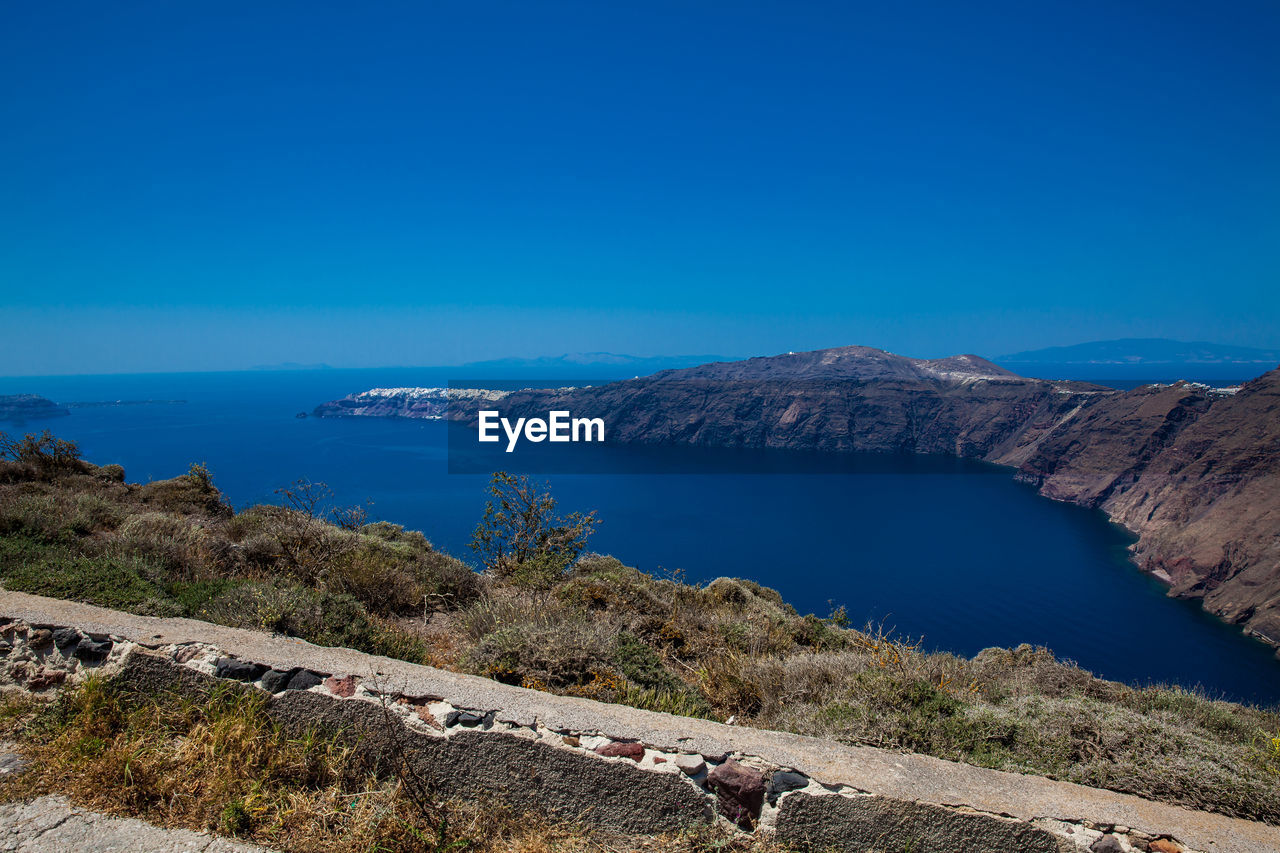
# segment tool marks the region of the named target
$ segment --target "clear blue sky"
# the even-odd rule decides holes
[[[1280,343],[1280,9],[1276,0],[1027,3],[479,2],[102,2],[4,3],[0,27],[0,375],[231,368],[288,360],[350,366],[434,364],[579,351],[757,354],[861,343],[919,356],[1002,352],[1113,337],[1158,336],[1273,347]]]

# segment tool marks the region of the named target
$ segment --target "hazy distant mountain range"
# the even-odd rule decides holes
[[[1047,348],[998,356],[992,360],[1003,365],[1046,364],[1065,365],[1271,365],[1280,364],[1280,349],[1272,350],[1216,344],[1207,342],[1185,342],[1159,338],[1129,338]]]
[[[323,363],[280,362],[272,364],[261,364],[252,366],[249,370],[260,371],[295,371],[328,370],[333,369],[330,365]]]

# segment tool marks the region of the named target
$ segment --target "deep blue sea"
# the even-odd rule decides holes
[[[1161,584],[1137,571],[1125,555],[1130,537],[1097,512],[1050,501],[1012,480],[1009,470],[951,458],[878,456],[840,459],[837,474],[743,473],[740,465],[700,474],[560,474],[547,477],[563,511],[596,510],[601,520],[592,548],[654,573],[680,570],[691,581],[726,575],[750,578],[777,589],[802,611],[827,615],[835,604],[846,606],[852,620],[883,622],[933,648],[971,655],[988,646],[1044,645],[1102,676],[1134,683],[1169,682],[1203,686],[1212,694],[1270,705],[1280,703],[1280,662],[1269,648],[1206,614],[1195,603],[1167,598]],[[296,418],[321,402],[375,386],[443,385],[455,370],[399,369],[96,376],[0,379],[0,394],[37,393],[60,402],[183,399],[184,403],[75,408],[70,416],[16,427],[21,432],[46,428],[78,442],[90,462],[123,464],[132,482],[184,474],[192,462],[206,462],[217,484],[237,507],[275,499],[274,490],[302,477],[329,484],[341,504],[372,502],[371,515],[423,530],[436,546],[470,561],[466,544],[484,506],[486,476],[447,473],[446,425],[427,421]]]

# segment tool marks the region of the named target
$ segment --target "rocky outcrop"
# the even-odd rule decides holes
[[[44,419],[69,415],[68,409],[46,398],[32,394],[22,394],[20,395],[0,395],[0,422],[7,421],[21,423],[26,421]]]
[[[369,768],[408,765],[417,777],[460,799],[499,799],[511,806],[629,834],[653,834],[715,821],[732,821],[746,833],[768,833],[797,850],[903,849],[937,851],[1080,853],[1114,842],[1122,850],[1218,851],[1225,853],[1280,851],[1280,828],[1066,783],[973,767],[912,754],[901,754],[547,694],[344,649],[323,649],[295,639],[181,619],[157,619],[16,593],[0,592],[0,687],[47,693],[95,674],[139,693],[178,691],[196,697],[216,685],[268,694],[268,713],[288,729],[321,730],[346,738]],[[33,687],[28,676],[34,667],[66,673],[59,686]],[[111,644],[104,658],[81,659],[74,653],[86,641]]]

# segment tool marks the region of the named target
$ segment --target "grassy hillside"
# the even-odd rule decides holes
[[[972,659],[922,652],[910,641],[870,628],[853,630],[841,618],[800,615],[775,592],[747,580],[722,578],[703,586],[641,573],[612,557],[584,553],[590,518],[558,519],[550,497],[520,480],[499,479],[477,543],[484,573],[434,548],[422,534],[330,505],[324,487],[303,482],[281,491],[281,505],[231,510],[201,465],[171,480],[129,485],[120,466],[95,466],[81,461],[74,445],[46,436],[0,442],[0,582],[5,588],[99,604],[143,614],[192,617],[233,626],[267,630],[488,677],[540,690],[877,746],[919,752],[993,768],[1034,773],[1246,817],[1280,823],[1280,713],[1218,701],[1177,688],[1135,688],[1098,679],[1038,648],[988,649]]]

